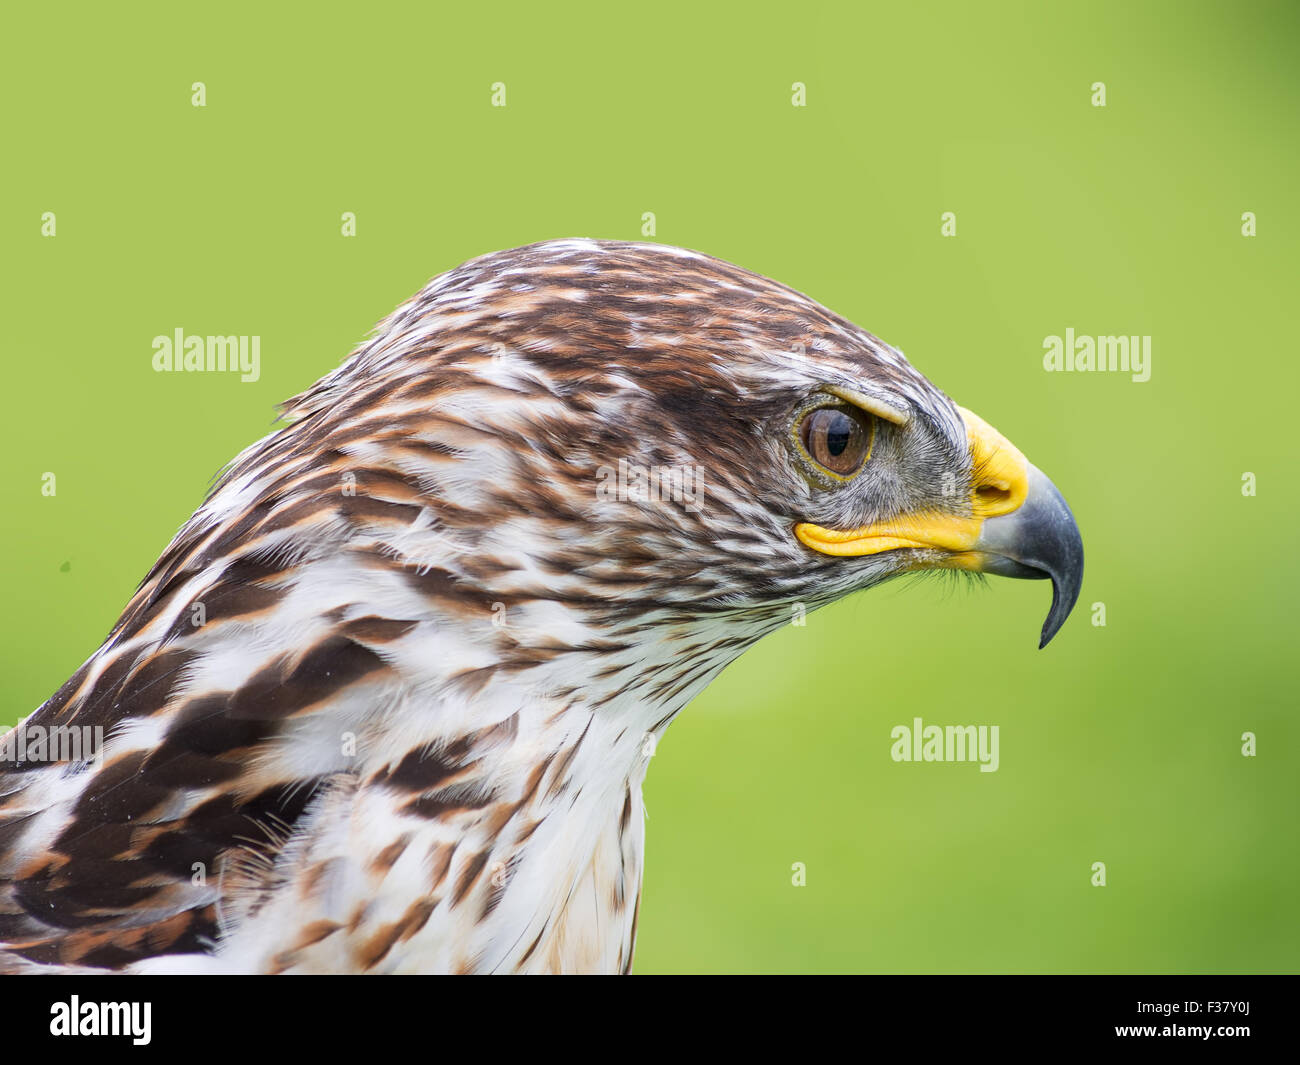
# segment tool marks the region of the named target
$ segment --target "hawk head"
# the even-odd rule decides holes
[[[591,639],[687,628],[702,621],[711,633],[730,632],[737,648],[789,619],[792,604],[814,608],[897,575],[931,568],[1051,579],[1054,597],[1039,646],[1058,632],[1078,596],[1083,548],[1070,510],[1052,483],[988,423],[952,402],[889,345],[786,286],[705,255],[662,245],[562,239],[485,256],[439,277],[380,326],[376,340],[286,408],[299,448],[334,457],[340,473],[373,455],[416,483],[404,502],[429,507],[457,589],[497,603],[507,645],[511,624],[545,643],[548,625],[558,646],[570,627],[553,608],[559,603],[579,615]]]

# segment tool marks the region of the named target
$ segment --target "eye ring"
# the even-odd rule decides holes
[[[848,481],[857,476],[870,458],[875,438],[875,417],[855,407],[846,405],[823,405],[806,411],[795,425],[795,435],[805,456],[817,467],[819,472],[841,481]]]

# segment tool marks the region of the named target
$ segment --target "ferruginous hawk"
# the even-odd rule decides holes
[[[642,783],[651,745],[684,706],[742,651],[792,617],[903,573],[939,568],[1052,579],[1054,595],[1041,643],[1055,635],[1075,602],[1082,573],[1082,543],[1070,512],[1054,485],[986,422],[951,402],[891,347],[792,289],[702,254],[663,246],[570,239],[480,257],[432,280],[339,368],[284,406],[284,425],[237,456],[158,560],[102,645],[46,703],[7,736],[0,768],[0,969],[23,971],[412,972],[627,971],[632,963],[643,855]],[[74,729],[102,729],[103,747],[74,758],[55,741]]]

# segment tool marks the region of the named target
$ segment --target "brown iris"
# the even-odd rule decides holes
[[[809,456],[828,471],[840,477],[854,475],[868,457],[874,433],[873,418],[856,408],[824,407],[809,412],[800,423],[800,439]]]

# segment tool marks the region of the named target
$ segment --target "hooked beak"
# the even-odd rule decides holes
[[[1054,484],[1032,464],[1027,464],[1028,489],[1023,503],[1015,511],[986,520],[973,546],[974,564],[966,568],[1009,577],[1052,580],[1053,590],[1052,603],[1042,630],[1039,647],[1043,649],[1061,628],[1077,600],[1083,574],[1083,547],[1078,527],[1064,498]]]
[[[976,476],[968,515],[932,513],[908,515],[856,529],[837,530],[804,523],[795,526],[795,534],[805,545],[826,555],[859,556],[897,550],[924,550],[931,553],[921,567],[963,569],[1019,578],[1052,580],[1053,600],[1042,631],[1039,648],[1045,647],[1069,616],[1080,591],[1083,569],[1083,549],[1080,533],[1068,505],[1053,483],[997,431],[969,410],[958,408],[966,424]],[[943,552],[936,561],[932,556],[935,550]]]

